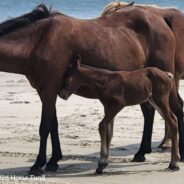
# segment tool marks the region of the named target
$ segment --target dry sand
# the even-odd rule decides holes
[[[59,131],[61,144],[64,156],[63,160],[58,163],[60,167],[58,173],[45,173],[45,178],[39,181],[25,181],[12,179],[11,176],[25,176],[30,167],[34,162],[38,151],[39,143],[39,138],[38,133],[40,120],[41,104],[38,96],[33,88],[31,88],[27,80],[24,76],[4,73],[0,73],[0,105],[1,103],[0,113],[0,183],[49,183],[78,184],[107,184],[164,183],[183,183],[184,173],[184,163],[180,163],[180,171],[174,172],[166,170],[168,166],[170,158],[170,152],[161,152],[157,147],[163,137],[164,127],[164,123],[161,117],[157,113],[154,125],[153,136],[153,153],[146,156],[147,161],[143,163],[131,163],[130,161],[138,149],[142,137],[143,119],[139,106],[130,107],[126,108],[119,113],[115,120],[114,136],[112,141],[110,163],[103,176],[97,176],[94,174],[99,156],[99,151],[100,145],[98,131],[98,124],[103,116],[103,109],[98,100],[90,100],[73,95],[67,102],[58,98],[57,105],[57,111],[59,123]],[[184,82],[181,82],[180,94],[184,97]],[[49,139],[47,153],[49,156],[51,152],[50,138]]]

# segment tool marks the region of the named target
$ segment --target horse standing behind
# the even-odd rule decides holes
[[[134,2],[129,3],[121,1],[122,2],[112,2],[106,5],[104,9],[105,10],[103,10],[101,15],[103,16],[108,15],[114,13],[120,9],[123,8],[127,7],[132,6],[134,5]],[[148,5],[140,4],[136,4],[136,5],[141,6],[145,6],[149,7],[160,8],[160,7],[154,4],[146,4]]]
[[[169,103],[169,99],[171,88],[173,76],[171,73],[165,72],[157,68],[151,67],[134,71],[133,72],[117,71],[112,72],[112,71],[102,69],[98,69],[84,65],[80,65],[78,60],[73,62],[73,66],[69,70],[66,75],[64,85],[63,85],[60,93],[60,97],[66,99],[72,94],[76,92],[82,85],[88,86],[92,89],[98,90],[98,97],[101,102],[104,106],[105,115],[103,119],[99,125],[99,132],[101,139],[101,146],[100,159],[96,173],[100,174],[103,173],[103,169],[108,165],[109,152],[110,144],[112,138],[113,132],[113,123],[112,121],[120,110],[127,106],[133,105],[140,104],[147,101],[153,106],[157,109],[160,114],[168,124],[171,130],[172,136],[172,142],[171,161],[168,167],[173,170],[178,170],[179,168],[177,164],[179,160],[177,128],[177,119],[170,107]]]
[[[179,131],[180,138],[179,145],[180,150],[181,160],[184,160],[184,157],[181,155],[184,155],[184,143],[183,145],[184,139],[184,129],[183,116],[184,118],[183,111],[183,101],[180,96],[178,92],[177,92],[179,88],[179,80],[183,78],[184,74],[184,36],[182,36],[184,31],[184,14],[180,11],[176,9],[172,8],[162,8],[156,5],[144,4],[137,4],[131,3],[129,4],[125,2],[112,2],[107,5],[102,13],[102,16],[108,16],[125,8],[125,9],[131,6],[133,6],[137,8],[141,8],[143,7],[152,13],[156,13],[157,15],[162,17],[167,23],[173,33],[175,37],[176,42],[175,63],[175,79],[176,91],[173,93],[177,93],[178,99],[176,102],[171,99],[170,103],[173,103],[170,105],[176,107],[174,111],[177,117],[178,117]],[[150,110],[146,112],[146,110],[144,116],[151,117],[149,118],[145,119],[144,128],[141,146],[139,150],[135,155],[133,160],[136,161],[145,161],[145,153],[150,153],[151,147],[151,142],[153,125],[154,109],[150,107]],[[166,127],[165,132],[165,136],[161,143],[159,147],[162,147],[167,146],[170,141],[171,136],[169,130],[167,126],[164,127]],[[175,103],[179,103],[178,105]]]

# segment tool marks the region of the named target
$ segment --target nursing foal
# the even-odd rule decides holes
[[[66,99],[73,93],[77,91],[80,87],[84,85],[96,91],[99,99],[104,106],[105,111],[105,115],[103,119],[99,125],[99,131],[101,139],[101,147],[100,158],[96,172],[99,174],[103,173],[103,169],[108,165],[109,149],[113,133],[113,119],[120,110],[126,106],[140,104],[147,101],[156,108],[164,119],[168,124],[171,130],[172,134],[172,142],[171,161],[169,167],[172,170],[178,170],[179,168],[177,164],[179,160],[178,148],[177,127],[177,120],[175,116],[171,110],[169,104],[169,97],[172,84],[173,75],[171,73],[162,71],[159,69],[152,67],[147,68],[131,72],[119,71],[113,72],[108,70],[95,68],[84,65],[80,65],[78,58],[76,63],[76,61],[72,63],[65,76],[65,81],[61,89],[60,93],[60,97]]]

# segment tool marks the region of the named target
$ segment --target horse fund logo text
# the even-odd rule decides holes
[[[3,183],[8,183],[14,181],[12,182],[25,181],[29,181],[34,183],[36,181],[45,181],[45,177],[44,175],[40,177],[30,176],[29,177],[10,175],[7,176],[3,175],[5,176],[0,176],[0,182],[3,181]]]

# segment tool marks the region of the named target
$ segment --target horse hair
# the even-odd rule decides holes
[[[50,16],[51,14],[47,7],[43,4],[40,4],[33,10],[29,13],[23,15],[19,17],[13,18],[3,22],[0,25],[0,36],[2,36],[11,32],[18,28],[20,28],[30,24],[38,20],[46,18]]]

